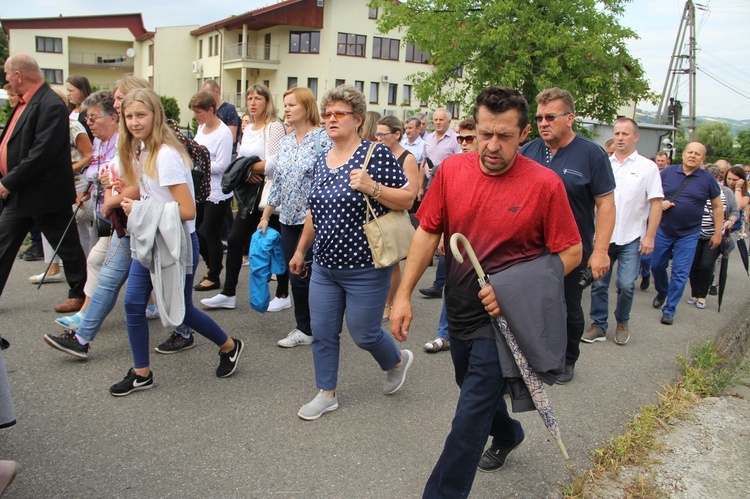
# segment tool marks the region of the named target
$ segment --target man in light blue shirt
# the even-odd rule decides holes
[[[420,164],[422,160],[425,140],[420,135],[420,128],[421,124],[419,119],[416,117],[410,117],[404,123],[405,135],[401,143],[402,146],[413,154],[416,158],[417,164]]]

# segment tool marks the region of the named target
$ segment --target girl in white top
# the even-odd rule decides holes
[[[207,271],[203,280],[194,286],[195,291],[207,291],[220,288],[220,277],[223,266],[223,246],[221,240],[221,228],[233,193],[224,194],[221,189],[221,181],[224,171],[231,161],[233,140],[232,131],[216,116],[216,104],[213,94],[204,91],[196,93],[191,99],[190,107],[199,126],[194,140],[208,149],[211,159],[210,195],[206,201],[197,206],[196,224],[200,246],[200,254],[206,263]]]
[[[193,268],[198,263],[198,243],[195,231],[195,202],[189,156],[165,122],[165,116],[159,97],[150,89],[137,89],[127,94],[122,103],[122,119],[118,144],[125,185],[139,189],[138,199],[161,203],[178,202],[181,219],[190,232],[193,249]],[[126,325],[134,361],[134,368],[130,368],[124,379],[110,387],[110,393],[115,396],[125,396],[135,391],[149,389],[153,384],[153,374],[150,369],[149,354],[149,333],[145,310],[152,288],[150,272],[137,260],[132,260],[125,298]],[[220,347],[220,363],[216,373],[218,377],[227,377],[235,371],[243,346],[241,341],[230,338],[210,317],[194,308],[192,301],[193,273],[186,275],[185,289],[185,324],[212,341]],[[134,203],[140,202],[127,197],[120,203],[126,215],[130,215]],[[135,237],[138,233],[138,227],[129,224],[128,229]],[[142,143],[143,150],[136,154]],[[125,168],[131,164],[135,168]]]

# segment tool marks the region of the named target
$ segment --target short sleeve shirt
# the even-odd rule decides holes
[[[175,201],[168,187],[181,184],[187,184],[192,196],[194,196],[194,186],[190,169],[176,149],[162,144],[158,152],[156,161],[158,177],[154,179],[143,173],[139,172],[140,200],[146,200],[150,199],[163,204]],[[191,233],[195,231],[195,219],[186,222]],[[142,155],[150,153],[143,150]],[[144,162],[147,157],[143,157]]]
[[[489,175],[480,170],[478,153],[468,153],[449,157],[443,164],[426,195],[416,215],[422,229],[433,234],[442,232],[447,242],[454,233],[463,233],[470,242],[486,274],[492,275],[517,263],[533,260],[545,252],[557,253],[581,241],[561,180],[554,173],[519,154],[510,170],[501,175]],[[477,295],[480,289],[475,271],[470,263],[457,264],[451,252],[446,251],[447,276],[446,285],[446,307],[451,336],[466,340],[478,337],[492,337],[491,321]]]
[[[703,212],[706,201],[720,196],[721,192],[718,184],[714,176],[705,170],[700,168],[691,173],[694,178],[678,193],[689,177],[684,173],[682,163],[666,167],[660,172],[665,200],[672,201],[674,205],[662,213],[660,228],[667,236],[679,238],[694,234],[700,231]]]
[[[327,154],[321,154],[316,158],[313,185],[308,199],[316,237],[313,252],[316,263],[328,268],[339,269],[364,268],[374,266],[369,246],[363,228],[365,221],[366,202],[362,193],[354,190],[349,186],[350,172],[354,169],[363,168],[365,158],[371,142],[363,139],[354,154],[341,166],[331,169],[327,164]],[[396,159],[388,148],[381,144],[376,144],[367,171],[373,179],[387,187],[402,188],[408,186],[408,181]],[[389,209],[377,202],[370,200],[377,217],[387,213]]]
[[[230,126],[236,126],[238,134],[240,130],[240,118],[238,114],[235,106],[227,102],[223,102],[216,111],[216,113],[219,118],[225,125]],[[233,139],[233,143],[236,143],[238,137],[234,136]]]
[[[581,236],[585,261],[592,252],[595,229],[595,198],[611,193],[615,188],[614,176],[609,159],[603,148],[592,141],[578,134],[571,143],[558,149],[554,156],[541,137],[521,147],[521,154],[554,171],[563,180],[569,202]]]

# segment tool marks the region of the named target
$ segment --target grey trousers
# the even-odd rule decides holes
[[[3,360],[2,354],[0,351],[0,428],[3,428],[11,426],[15,424],[15,414],[13,408],[9,384]]]

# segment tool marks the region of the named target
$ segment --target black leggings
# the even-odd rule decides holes
[[[242,264],[242,258],[245,253],[242,248],[250,239],[252,235],[256,230],[263,212],[256,207],[254,211],[244,219],[239,216],[235,217],[227,242],[228,246],[226,261],[225,283],[221,294],[228,296],[235,296],[238,279]],[[288,296],[289,292],[289,281],[288,272],[281,275],[277,275],[277,284],[276,297],[281,297]],[[280,225],[278,215],[272,215],[269,226],[280,232]]]
[[[207,201],[197,206],[197,213],[196,224],[200,248],[200,254],[209,269],[206,279],[215,283],[220,281],[220,276],[223,269],[223,247],[220,235],[226,211],[226,207],[231,201],[231,199],[215,203]]]

